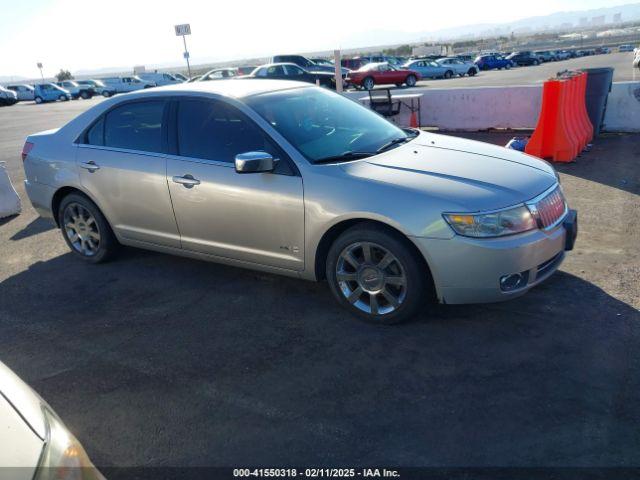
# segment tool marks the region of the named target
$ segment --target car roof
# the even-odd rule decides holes
[[[222,80],[214,82],[202,82],[184,83],[141,90],[127,95],[127,97],[152,95],[164,93],[209,93],[239,99],[259,94],[285,90],[296,88],[304,88],[311,87],[313,85],[295,81],[246,78],[238,78],[234,79]]]

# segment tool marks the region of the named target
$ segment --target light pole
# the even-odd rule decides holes
[[[184,45],[184,51],[183,56],[187,62],[188,72],[189,78],[191,78],[191,74],[189,58],[189,53],[187,48],[186,39],[186,35],[191,35],[190,24],[182,24],[174,26],[176,36],[182,36]]]
[[[37,66],[40,71],[42,81],[44,84],[44,79],[42,70],[43,66],[41,62],[39,62],[38,61]]]

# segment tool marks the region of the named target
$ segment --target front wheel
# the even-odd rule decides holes
[[[470,68],[468,72],[468,76],[472,77],[476,75],[476,70],[474,68]]]
[[[106,219],[99,209],[93,202],[83,195],[77,194],[69,194],[61,202],[58,214],[58,220],[65,241],[74,254],[84,260],[91,263],[99,263],[107,260],[117,251],[118,243]]]
[[[536,66],[539,64],[538,60],[533,60],[533,65]]]
[[[41,97],[37,96],[36,96],[34,100],[36,104],[40,104],[43,103],[43,99]]]
[[[112,95],[112,93],[106,90],[104,92],[103,90],[103,94],[102,92],[103,97],[108,98]]]
[[[409,75],[406,80],[405,82],[408,88],[409,87],[413,87],[415,86],[417,82],[417,78],[413,75]]]
[[[86,91],[81,91],[80,93],[80,97],[85,100],[89,98],[89,93]]]
[[[504,68],[508,70],[509,69],[511,68],[511,64],[509,63],[507,64],[506,64]]]
[[[406,238],[399,234],[374,225],[360,224],[349,229],[339,236],[330,249],[326,265],[326,275],[331,291],[339,303],[357,317],[372,323],[385,324],[394,324],[408,320],[416,315],[421,309],[430,278],[423,261]]]
[[[453,74],[453,72],[449,70],[447,70],[444,75],[445,80],[446,79],[448,79],[452,78]]]
[[[370,77],[368,77],[363,80],[363,88],[366,90],[372,90],[375,84],[374,79]]]

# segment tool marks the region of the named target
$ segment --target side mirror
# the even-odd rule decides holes
[[[269,153],[260,151],[253,151],[236,155],[235,160],[235,168],[237,173],[251,173],[272,172],[274,169],[274,159]]]

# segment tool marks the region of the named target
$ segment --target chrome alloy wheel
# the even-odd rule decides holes
[[[70,203],[64,211],[63,222],[66,236],[75,250],[83,255],[91,257],[98,253],[100,246],[100,234],[97,222],[92,214],[83,206],[77,203]]]
[[[397,258],[385,248],[377,244],[369,242],[359,242],[347,246],[341,253],[336,264],[336,277],[340,290],[348,302],[363,312],[374,315],[382,315],[390,313],[398,309],[405,299],[407,290],[407,277],[402,266]]]

